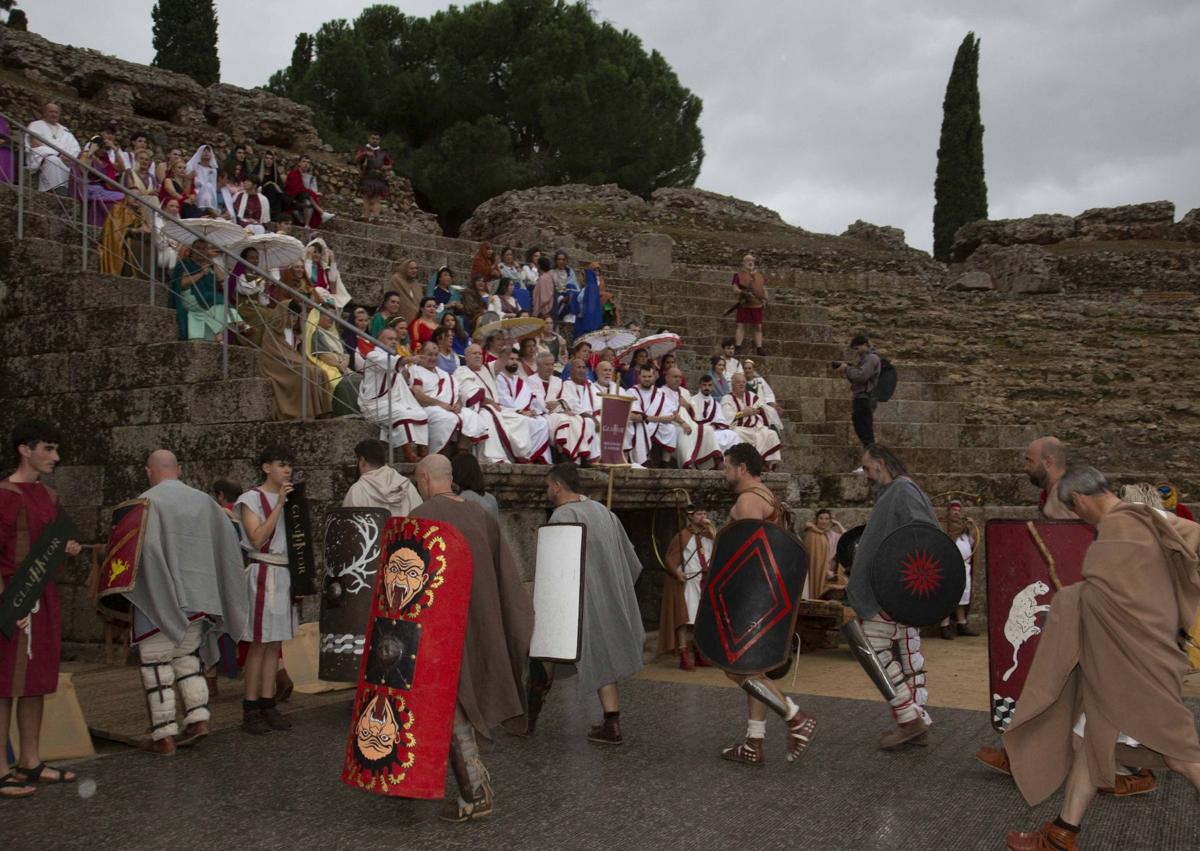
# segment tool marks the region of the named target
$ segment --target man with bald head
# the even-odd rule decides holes
[[[423,503],[411,512],[410,517],[441,522],[456,528],[469,543],[473,570],[462,660],[458,678],[458,694],[450,748],[450,765],[460,791],[456,801],[447,801],[439,816],[445,821],[462,822],[490,815],[493,809],[493,792],[479,753],[477,736],[490,740],[495,727],[514,718],[522,731],[526,712],[524,678],[533,623],[532,600],[522,581],[507,541],[496,519],[479,505],[454,495],[451,462],[442,455],[429,455],[417,465],[414,478]]]
[[[1063,520],[1073,520],[1078,519],[1075,513],[1062,503],[1057,496],[1057,485],[1067,468],[1068,453],[1066,447],[1057,437],[1045,436],[1032,441],[1026,449],[1024,459],[1024,468],[1031,482],[1042,490],[1041,499],[1041,512],[1046,519]]]
[[[71,164],[61,154],[79,157],[81,150],[79,143],[69,129],[60,124],[61,106],[52,100],[44,105],[41,118],[29,124],[30,137],[26,139],[28,168],[38,174],[39,191],[61,191],[66,189]]]
[[[587,365],[583,357],[577,355],[571,366],[570,379],[562,383],[556,411],[548,416],[551,441],[561,456],[566,460],[583,465],[598,461],[600,457],[599,422],[601,407],[601,399],[593,384],[589,381]]]
[[[142,746],[147,750],[167,757],[179,746],[191,745],[209,733],[208,690],[201,661],[203,644],[206,663],[216,663],[216,637],[225,632],[240,634],[248,618],[242,555],[236,531],[221,507],[204,492],[179,482],[181,470],[176,456],[166,448],[151,452],[145,466],[150,488],[137,498],[146,504],[138,564],[127,565],[134,577],[124,583],[132,614],[131,644],[138,646],[142,678],[151,719],[151,739]],[[176,717],[175,688],[184,700],[184,726],[182,734]],[[210,632],[213,640],[204,642]]]

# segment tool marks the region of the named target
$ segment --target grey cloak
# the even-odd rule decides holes
[[[913,522],[939,526],[933,506],[921,489],[909,477],[899,477],[880,490],[856,549],[852,570],[847,589],[847,601],[861,619],[875,617],[882,610],[873,590],[871,580],[871,567],[881,543],[894,531]]]
[[[243,556],[235,527],[223,509],[208,495],[177,480],[166,480],[141,494],[150,504],[135,587],[125,595],[134,606],[165,635],[178,644],[189,626],[188,614],[205,613],[213,622],[212,634],[244,635],[248,628],[249,617]]]
[[[559,665],[556,669],[559,675],[566,677],[578,673],[578,688],[581,699],[591,697],[598,688],[629,676],[642,669],[645,634],[634,585],[642,570],[642,565],[619,519],[601,503],[585,498],[580,501],[565,503],[554,510],[549,523],[583,523],[586,527],[586,544],[582,644],[579,662],[575,665]]]

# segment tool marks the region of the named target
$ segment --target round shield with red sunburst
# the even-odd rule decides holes
[[[938,527],[922,523],[914,523],[892,532],[882,543],[871,566],[871,581],[874,592],[884,612],[898,622],[917,627],[935,624],[952,613],[960,601],[966,582],[964,561],[955,543]]]

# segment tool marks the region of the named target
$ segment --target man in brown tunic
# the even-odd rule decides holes
[[[1024,468],[1032,483],[1042,489],[1044,498],[1041,504],[1041,513],[1045,518],[1055,520],[1074,520],[1079,518],[1060,501],[1056,493],[1057,484],[1067,468],[1068,455],[1066,446],[1056,437],[1046,436],[1032,441],[1026,449],[1024,459]]]
[[[1122,762],[1163,765],[1182,774],[1200,791],[1200,748],[1193,714],[1182,701],[1182,682],[1189,665],[1181,644],[1200,607],[1200,526],[1145,505],[1123,503],[1112,493],[1103,475],[1090,466],[1070,466],[1058,483],[1055,497],[1098,532],[1085,557],[1082,580],[1056,592],[1016,713],[1003,739],[1016,783],[1030,805],[1038,804],[1067,781],[1060,817],[1035,833],[1009,832],[1007,847],[1016,851],[1076,848],[1080,822],[1098,787],[1113,787],[1118,737],[1122,732],[1142,745],[1122,754]]]
[[[461,532],[470,545],[473,562],[473,577],[449,761],[459,788],[458,801],[448,801],[440,816],[445,821],[460,822],[491,815],[494,795],[475,740],[477,735],[490,740],[493,728],[508,720],[524,717],[526,710],[523,676],[526,669],[533,622],[532,603],[498,522],[483,508],[454,495],[451,462],[443,455],[429,455],[417,465],[414,478],[423,503],[408,516],[446,522]]]

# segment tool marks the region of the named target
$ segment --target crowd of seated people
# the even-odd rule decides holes
[[[271,383],[275,418],[358,416],[380,426],[381,435],[412,461],[429,452],[466,453],[488,462],[539,463],[567,460],[586,465],[600,461],[599,422],[603,396],[625,396],[632,402],[624,449],[628,463],[650,466],[720,467],[724,448],[743,441],[756,445],[770,464],[779,458],[779,421],[769,384],[739,363],[730,346],[691,391],[672,352],[652,360],[643,348],[622,353],[575,339],[597,329],[622,326],[617,300],[607,291],[599,261],[577,270],[567,250],[480,246],[462,283],[446,265],[424,274],[415,259],[398,264],[379,306],[355,304],[342,279],[334,253],[319,235],[306,246],[304,259],[287,268],[262,270],[253,247],[233,262],[202,240],[183,246],[163,236],[163,219],[92,174],[79,195],[102,206],[101,270],[121,275],[136,233],[154,239],[182,340],[247,342],[258,348],[259,373]],[[157,159],[148,135],[135,132],[124,146],[111,123],[81,146],[59,122],[61,109],[50,103],[31,129],[152,206],[182,218],[221,218],[253,233],[317,227],[334,217],[324,208],[311,157],[302,154],[286,173],[273,153],[238,144],[223,155],[206,143],[190,154],[176,147]],[[62,191],[70,182],[72,167],[57,151],[32,139],[27,160],[42,191]],[[529,319],[519,339],[511,335],[505,320]],[[289,293],[299,292],[320,306],[310,307]]]

